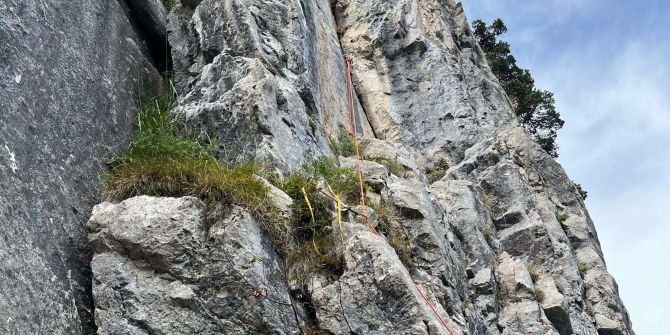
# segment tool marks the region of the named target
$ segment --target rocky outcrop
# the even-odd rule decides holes
[[[281,263],[269,239],[262,234],[259,222],[243,209],[234,208],[223,211],[208,209],[203,202],[195,198],[154,198],[142,196],[116,204],[106,203],[96,206],[88,225],[90,232],[89,240],[95,254],[92,261],[94,294],[96,305],[96,323],[101,334],[292,334],[296,323],[287,285],[282,279]]]
[[[461,6],[454,1],[393,0],[285,1],[202,1],[176,6],[169,15],[169,31],[180,101],[173,113],[200,135],[216,137],[221,157],[255,161],[285,175],[313,156],[335,155],[328,144],[348,121],[345,57],[351,60],[359,132],[368,140],[361,167],[368,186],[368,201],[398,214],[377,220],[371,211],[372,227],[388,220],[379,235],[345,215],[342,235],[332,234],[344,259],[343,271],[328,276],[316,275],[299,285],[288,274],[286,284],[291,294],[284,299],[293,305],[296,324],[268,321],[264,333],[297,331],[305,328],[333,334],[633,334],[628,315],[618,295],[616,284],[607,272],[593,225],[575,187],[560,166],[527,136],[517,122],[509,102],[473,38]],[[95,263],[96,292],[115,283],[97,274],[96,269],[136,259],[125,250],[115,261]],[[260,305],[267,315],[283,315],[283,306]],[[233,311],[215,317],[222,324],[240,320]],[[340,166],[358,169],[356,158],[339,157]],[[117,299],[115,321],[128,309]],[[238,248],[256,243],[259,237],[246,236]],[[169,317],[147,311],[146,319]],[[257,255],[261,260],[271,253],[270,247]],[[402,231],[404,246],[392,235]],[[207,288],[194,296],[212,297]],[[228,249],[229,258],[241,252]],[[350,214],[360,212],[361,207],[352,207]],[[163,293],[160,304],[170,303]],[[204,255],[196,262],[209,263]],[[208,315],[191,307],[202,318]],[[108,227],[116,224],[110,215]]]
[[[0,187],[0,269],[0,334],[86,334],[93,331],[89,260],[85,226],[92,206],[99,201],[98,185],[105,161],[112,152],[118,152],[126,143],[131,131],[136,107],[139,81],[159,77],[149,55],[147,44],[132,17],[130,9],[124,1],[91,0],[79,1],[32,1],[4,0],[0,3]]]
[[[101,334],[295,334],[305,330],[329,334],[633,334],[630,319],[607,270],[593,224],[576,189],[561,167],[532,141],[518,124],[508,100],[471,33],[461,5],[453,0],[181,0],[168,12],[158,0],[94,1],[54,4],[41,1],[27,3],[10,0],[0,4],[0,45],[2,82],[0,132],[0,217],[5,220],[0,240],[1,281],[11,283],[0,290],[0,333],[88,334],[96,330]],[[216,152],[223,161],[254,161],[274,171],[279,179],[315,157],[339,155],[330,145],[350,122],[346,59],[350,60],[357,131],[367,140],[363,160],[337,156],[340,166],[356,170],[360,167],[368,187],[369,227],[358,204],[344,204],[343,223],[333,222],[332,241],[343,265],[327,275],[305,267],[288,267],[265,222],[241,207],[226,207],[192,198],[135,198],[96,206],[85,230],[106,156],[121,149],[128,140],[139,78],[156,76],[156,67],[173,70],[178,103],[172,112],[190,132],[216,140]],[[270,196],[286,218],[293,198],[273,187]]]

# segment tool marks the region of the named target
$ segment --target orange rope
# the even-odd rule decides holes
[[[434,306],[433,305],[429,300],[425,294],[420,288],[418,284],[412,278],[412,281],[414,285],[417,290],[421,295],[432,311],[439,320],[443,326],[451,335],[455,335],[455,334],[448,325],[442,318],[438,313]]]
[[[351,74],[351,60],[347,59],[347,65],[348,89],[350,112],[350,128],[353,129],[353,134],[356,148],[357,164],[359,179],[361,202],[361,211],[368,227],[372,232],[378,235],[378,233],[371,223],[367,214],[365,201],[364,180],[362,169],[362,162],[358,132],[358,128],[354,106],[352,77]]]

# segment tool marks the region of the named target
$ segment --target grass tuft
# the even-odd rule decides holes
[[[331,140],[331,150],[337,155],[347,157],[356,156],[356,141],[354,135],[349,133],[345,128],[341,127],[339,129],[338,136],[336,140]],[[363,155],[367,146],[369,142],[366,140],[359,138],[359,145],[361,157]]]
[[[431,184],[441,179],[445,176],[447,171],[449,167],[448,163],[445,158],[440,158],[435,164],[432,169],[426,169],[425,173],[429,183]]]
[[[145,89],[137,116],[137,128],[126,151],[108,161],[109,172],[104,179],[103,197],[109,200],[121,200],[140,195],[176,197],[193,196],[206,200],[223,201],[227,203],[241,205],[254,212],[267,211],[267,196],[268,189],[264,182],[255,176],[259,171],[258,167],[251,165],[230,166],[221,162],[211,153],[212,143],[205,144],[180,134],[175,123],[170,118],[170,110],[174,102],[174,96],[169,92],[157,94]]]
[[[175,1],[177,0],[161,0],[162,3],[168,12],[175,6]]]
[[[331,272],[338,272],[342,266],[342,257],[337,253],[332,230],[332,223],[335,218],[331,206],[332,200],[324,194],[330,194],[326,185],[330,185],[344,203],[355,203],[360,201],[360,191],[357,175],[349,169],[338,167],[334,159],[322,157],[304,165],[299,169],[290,174],[284,181],[275,181],[278,187],[293,199],[292,209],[292,215],[289,220],[291,233],[288,240],[279,241],[277,248],[284,251],[290,264],[300,263],[314,269],[325,269]],[[312,219],[310,211],[303,192],[304,188],[314,212],[314,222]],[[319,256],[314,248],[314,243],[319,252]]]
[[[394,207],[383,204],[370,206],[376,214],[380,230],[386,238],[388,243],[396,252],[401,262],[408,270],[412,271],[416,266],[416,265],[412,257],[412,249],[410,239],[405,228],[400,223],[402,216],[400,212]]]

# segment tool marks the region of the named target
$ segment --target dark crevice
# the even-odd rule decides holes
[[[166,27],[160,28],[162,25],[157,18],[158,14],[153,14],[148,1],[117,0],[125,12],[133,28],[145,44],[145,51],[155,67],[159,72],[163,73],[172,71],[172,64],[171,49],[168,39],[168,33]]]

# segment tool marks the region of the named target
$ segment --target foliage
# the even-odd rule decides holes
[[[449,167],[448,163],[445,158],[440,158],[434,165],[433,169],[426,169],[425,173],[429,183],[431,184],[441,179],[445,176],[447,171]]]
[[[498,289],[496,293],[496,300],[501,304],[508,300],[510,293],[510,289],[506,286],[503,283]]]
[[[563,127],[564,123],[555,107],[555,100],[551,92],[537,89],[533,78],[528,70],[517,66],[515,57],[511,53],[510,46],[507,42],[498,40],[499,36],[507,32],[507,28],[501,19],[497,19],[488,27],[485,22],[479,20],[473,21],[474,34],[485,54],[492,71],[498,79],[512,102],[516,114],[525,128],[539,145],[553,157],[558,157],[558,148],[556,143],[557,131]]]
[[[262,181],[255,177],[259,169],[253,165],[229,166],[218,161],[210,150],[211,144],[206,145],[180,134],[175,124],[170,118],[169,112],[174,102],[173,95],[169,92],[158,94],[156,90],[146,89],[142,95],[140,107],[137,116],[137,128],[126,151],[108,161],[109,172],[104,179],[103,197],[113,200],[121,200],[140,195],[181,197],[179,196],[195,196],[203,199],[221,201],[242,205],[252,211],[259,212],[267,210],[266,197],[268,189]]]
[[[291,233],[291,241],[285,241],[285,245],[292,244],[298,246],[294,248],[286,247],[290,264],[298,262],[309,263],[314,267],[329,267],[337,271],[342,259],[336,254],[331,225],[334,219],[330,206],[331,200],[323,194],[330,194],[326,185],[330,185],[335,193],[345,202],[355,203],[360,201],[360,195],[358,179],[355,173],[348,169],[338,167],[333,159],[322,157],[304,165],[301,169],[294,172],[284,181],[279,182],[278,186],[293,199],[292,209],[292,216],[289,220]],[[314,220],[310,211],[310,204],[314,215]],[[305,192],[310,203],[309,205],[305,198]]]
[[[403,165],[394,160],[386,158],[378,157],[371,157],[366,159],[368,159],[375,162],[385,166],[390,173],[400,177],[405,177],[408,171]]]
[[[583,188],[580,184],[576,183],[574,183],[576,189],[580,196],[581,196],[582,200],[586,200],[588,195],[588,192],[585,190]]]
[[[531,263],[528,267],[528,272],[530,276],[533,283],[536,284],[539,279],[539,268],[538,264],[534,263]]]
[[[401,262],[407,269],[411,270],[415,268],[415,264],[412,258],[412,251],[410,239],[404,227],[399,223],[401,218],[401,213],[394,207],[382,204],[369,206],[374,210],[377,217],[379,229],[386,238],[388,243],[396,252]]]
[[[589,269],[589,267],[587,263],[583,263],[583,262],[578,264],[578,269],[582,277],[585,277]]]
[[[163,4],[167,11],[169,11],[173,8],[175,4],[175,0],[161,0],[162,4]]]
[[[336,140],[331,140],[331,148],[334,153],[341,156],[347,157],[356,156],[357,153],[356,148],[356,139],[353,134],[350,134],[344,127],[340,127],[338,131],[338,136]],[[363,155],[368,144],[368,140],[360,139],[359,137],[359,143],[360,155]]]
[[[493,228],[490,228],[492,227],[488,225],[483,228],[482,233],[486,241],[490,243],[495,234],[493,230]]]

